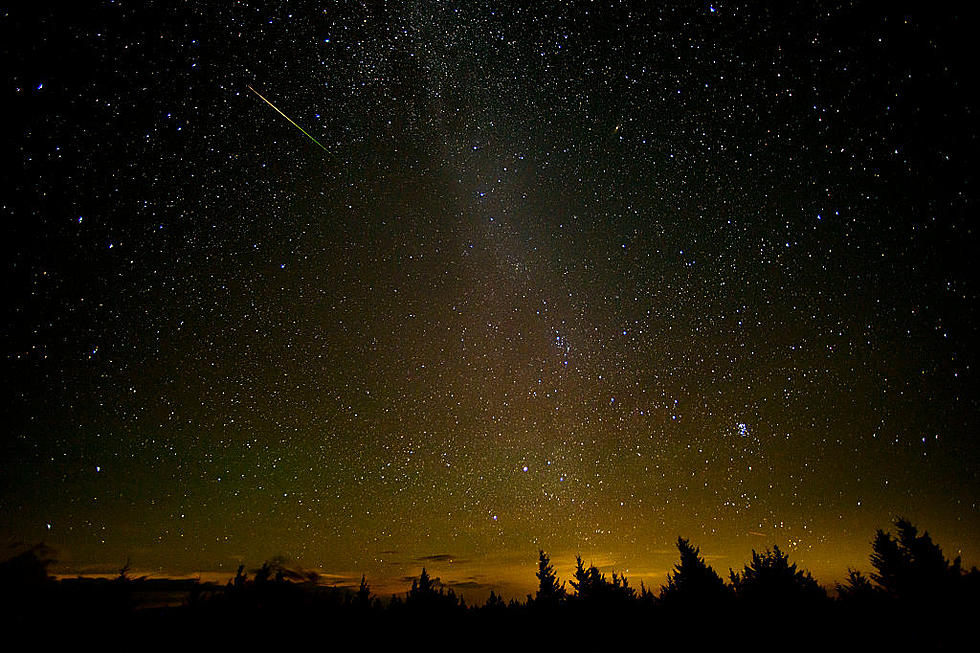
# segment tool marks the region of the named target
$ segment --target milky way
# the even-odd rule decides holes
[[[980,563],[976,359],[976,114],[970,16],[839,1],[771,8],[718,3],[460,3],[454,2],[332,3],[318,12],[274,3],[95,4],[83,9],[5,10],[0,22],[4,85],[3,214],[6,282],[0,532],[7,542],[48,542],[66,573],[117,569],[129,558],[146,573],[223,572],[279,554],[345,582],[361,575],[394,585],[426,564],[463,589],[531,585],[539,547],[549,551],[563,573],[577,554],[657,586],[672,563],[677,535],[692,539],[718,568],[740,567],[755,550],[777,544],[826,583],[867,564],[873,532],[906,515],[967,564]],[[255,97],[252,86],[276,103],[320,148]]]

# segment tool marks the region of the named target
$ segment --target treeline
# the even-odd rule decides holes
[[[464,598],[422,569],[405,595],[375,596],[365,576],[356,591],[322,586],[314,574],[291,571],[282,561],[269,561],[249,575],[243,565],[225,587],[189,581],[152,580],[129,577],[127,564],[116,579],[54,582],[46,571],[52,560],[49,550],[39,545],[0,564],[1,616],[15,623],[34,623],[47,619],[103,624],[120,623],[201,631],[239,624],[278,623],[359,627],[410,625],[421,621],[447,628],[518,627],[531,632],[542,623],[573,628],[590,621],[624,626],[657,623],[667,626],[705,622],[733,626],[767,615],[770,630],[799,624],[822,625],[822,633],[856,632],[885,623],[900,623],[905,631],[891,631],[890,645],[914,640],[930,646],[956,640],[955,632],[939,626],[975,614],[980,606],[980,571],[962,569],[959,557],[950,562],[936,543],[907,520],[899,519],[895,535],[878,529],[872,542],[870,576],[851,570],[846,580],[829,592],[776,546],[763,552],[753,551],[750,562],[724,578],[706,563],[698,547],[682,537],[677,540],[679,559],[658,592],[642,583],[635,588],[626,576],[613,572],[610,577],[578,556],[572,578],[560,579],[546,551],[538,551],[537,590],[523,599],[505,600],[494,591],[484,603],[469,606]],[[155,590],[182,593],[179,605],[140,607],[139,594]],[[715,631],[700,631],[694,628],[689,637]]]
[[[560,580],[547,553],[539,550],[537,591],[521,601],[514,599],[506,602],[492,591],[486,603],[468,609],[463,598],[433,582],[424,567],[404,599],[394,595],[388,603],[370,599],[370,591],[364,579],[353,603],[364,608],[396,610],[417,607],[448,610],[461,609],[497,611],[602,609],[611,608],[618,610],[641,607],[676,610],[734,608],[739,605],[755,608],[811,610],[834,603],[864,608],[887,607],[891,604],[951,607],[980,599],[980,571],[975,567],[965,572],[958,557],[949,562],[927,532],[922,533],[908,520],[896,520],[897,535],[878,529],[872,544],[871,564],[875,571],[868,576],[852,569],[844,583],[837,583],[832,594],[776,546],[763,552],[752,551],[751,561],[740,571],[729,570],[727,583],[702,557],[699,548],[680,536],[676,543],[680,558],[657,593],[641,582],[639,587],[631,586],[628,577],[613,572],[609,578],[594,565],[586,566],[578,556],[575,570],[568,582]]]

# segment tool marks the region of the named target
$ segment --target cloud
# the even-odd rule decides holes
[[[325,585],[342,589],[358,587],[360,583],[360,576],[356,576],[344,574],[333,574],[318,572],[319,580],[319,584]]]
[[[450,581],[445,584],[457,591],[462,590],[468,590],[488,592],[495,587],[494,585],[481,582],[474,580],[463,580],[461,581]]]
[[[435,554],[431,555],[418,557],[414,559],[417,562],[437,562],[460,563],[466,562],[467,561],[451,554]]]

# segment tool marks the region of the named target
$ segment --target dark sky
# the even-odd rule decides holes
[[[3,123],[4,396],[0,440],[0,535],[7,544],[43,541],[56,548],[63,572],[118,570],[128,557],[144,573],[223,573],[279,555],[342,581],[365,573],[381,588],[427,566],[465,592],[531,586],[539,547],[565,572],[576,555],[657,587],[674,560],[678,534],[699,545],[715,568],[740,567],[754,550],[777,544],[826,583],[868,563],[873,531],[905,515],[967,564],[979,564],[977,358],[977,134],[974,17],[928,3],[731,3],[575,2],[419,2],[326,2],[316,11],[293,3],[76,3],[68,11],[42,3],[2,13]]]

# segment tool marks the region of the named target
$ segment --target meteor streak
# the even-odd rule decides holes
[[[323,150],[329,153],[329,150],[325,147],[298,124],[290,118],[271,102],[249,85],[246,87],[251,91],[299,130]]]

